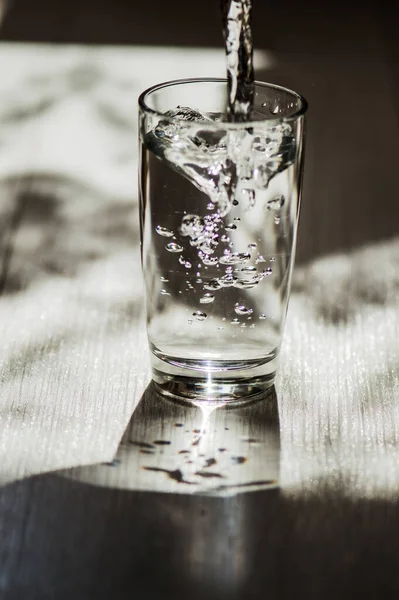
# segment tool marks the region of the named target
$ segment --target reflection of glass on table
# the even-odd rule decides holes
[[[256,83],[253,121],[244,123],[233,123],[225,121],[226,85],[225,80],[188,80],[155,86],[140,96],[140,208],[143,270],[144,275],[148,333],[154,380],[165,394],[192,400],[207,399],[227,402],[256,397],[273,384],[286,313],[294,255],[301,179],[303,126],[306,102],[294,92],[267,84]]]

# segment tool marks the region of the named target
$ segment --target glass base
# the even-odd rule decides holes
[[[206,377],[190,377],[173,374],[168,374],[153,368],[153,380],[158,390],[162,395],[191,404],[201,404],[206,403],[219,404],[240,405],[260,399],[273,385],[275,378],[275,371],[270,372],[262,376],[258,376],[250,378],[234,378],[230,377],[220,378],[213,378],[212,373],[208,373]]]

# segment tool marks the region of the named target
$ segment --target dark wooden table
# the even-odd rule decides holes
[[[225,490],[223,477],[216,495],[192,490],[182,479],[177,435],[198,430],[198,414],[159,399],[150,386],[143,395],[125,433],[114,462],[35,476],[4,485],[0,490],[0,599],[10,599],[195,598],[221,599],[346,598],[397,598],[399,593],[399,442],[398,277],[399,181],[397,176],[399,152],[398,120],[399,100],[398,40],[393,10],[370,2],[355,10],[344,4],[258,3],[254,26],[255,46],[271,53],[275,64],[259,76],[298,90],[310,103],[306,168],[297,262],[284,363],[276,388],[263,403],[223,412],[213,421],[213,436],[198,465],[218,478],[218,467],[228,438],[231,464],[247,461],[235,486]],[[140,3],[80,1],[14,0],[0,30],[2,40],[63,44],[220,46],[221,40],[216,3],[208,0],[194,12],[194,6],[177,1]],[[35,224],[48,236],[73,236],[76,223],[63,230],[62,213],[55,210],[50,196],[33,185],[42,214],[35,206],[35,195],[26,196],[28,173],[18,179],[3,178],[2,271],[0,282],[2,301],[26,292],[44,272],[74,278],[79,264],[51,261],[52,245],[32,245],[33,252],[18,254]],[[103,213],[103,232],[112,247],[130,239],[123,225],[128,213],[119,205],[119,212]],[[9,372],[23,383],[26,360],[17,356],[2,374],[3,391]],[[1,428],[18,416],[17,404],[3,404],[0,396]],[[31,355],[56,352],[62,342],[52,337],[51,345],[31,345]],[[98,333],[98,340],[121,321],[132,316],[125,308]]]

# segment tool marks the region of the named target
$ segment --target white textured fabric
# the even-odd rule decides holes
[[[357,250],[351,253],[326,257],[296,271],[282,352],[277,386],[281,412],[281,482],[284,489],[305,492],[327,484],[355,495],[375,497],[399,493],[399,238]]]

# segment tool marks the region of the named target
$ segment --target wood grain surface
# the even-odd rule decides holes
[[[235,599],[332,598],[397,599],[399,591],[399,550],[396,532],[399,525],[399,228],[398,43],[392,10],[367,1],[360,12],[338,2],[319,5],[289,2],[257,5],[254,31],[256,47],[270,52],[274,64],[257,76],[294,88],[306,96],[310,105],[305,178],[297,264],[278,381],[275,390],[262,403],[211,415],[205,433],[198,410],[163,402],[148,387],[125,432],[117,453],[105,463],[28,478],[0,487],[0,599],[184,598]],[[14,0],[0,31],[3,40],[104,44],[155,44],[216,46],[221,43],[215,3],[207,0],[195,18],[185,3],[156,1],[139,6],[121,2]],[[50,200],[47,186],[26,174],[2,178],[0,189],[0,285],[2,308],[11,297],[15,302],[50,274],[73,279],[82,262],[91,262],[98,248],[93,210],[76,222]],[[119,327],[128,337],[132,317],[125,295],[116,317],[113,297],[108,296],[103,308],[109,317],[88,335],[84,319],[94,310],[89,301],[82,313],[81,297],[74,300],[80,335],[73,348],[95,339],[96,349],[106,348],[109,331]],[[39,355],[46,377],[40,400],[48,403],[48,386],[62,391],[62,362],[54,372],[51,358],[58,355],[69,361],[68,347],[56,354],[63,342],[50,327],[48,336],[30,344],[31,369]],[[115,211],[104,211],[99,238],[114,252],[128,247],[126,198]],[[2,381],[0,412],[3,444],[13,420],[20,418],[18,396],[4,400],[7,381]],[[15,355],[4,372],[27,394],[26,355]],[[97,381],[102,403],[107,403],[111,372],[118,374],[118,338],[107,371]],[[79,196],[93,208],[92,190],[60,187],[66,200]],[[12,347],[16,333],[6,329],[7,312],[2,313],[3,347]],[[26,136],[26,156],[40,155],[40,140]],[[86,244],[76,252],[75,239],[84,232]],[[46,446],[37,461],[46,461]],[[128,376],[120,383],[125,393]]]

